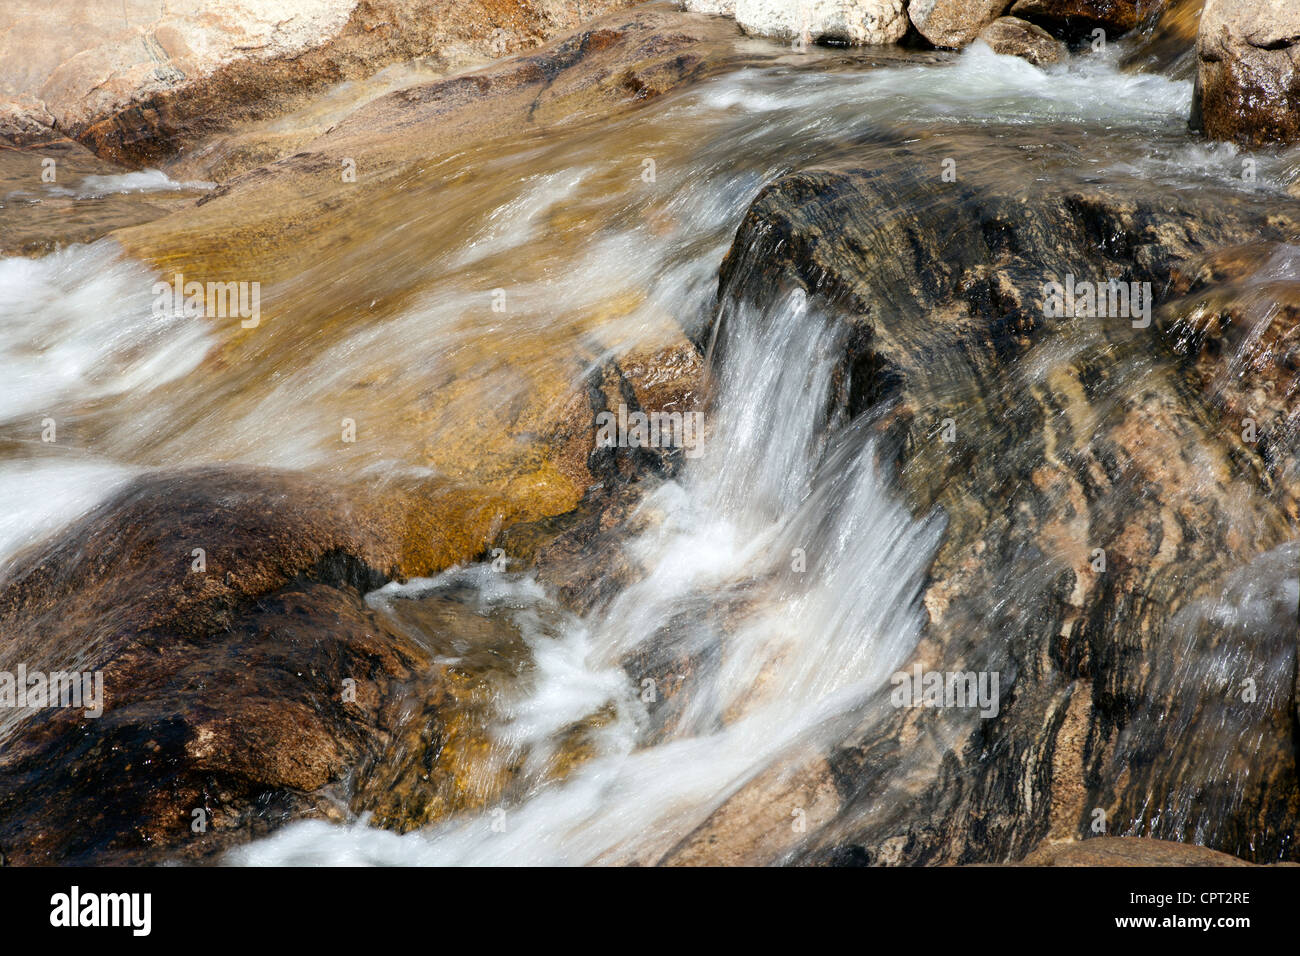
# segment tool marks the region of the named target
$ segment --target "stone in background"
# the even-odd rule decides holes
[[[986,43],[998,54],[1020,56],[1036,66],[1060,62],[1068,57],[1068,48],[1044,29],[1015,17],[1000,17],[984,28],[978,38]]]
[[[971,42],[987,26],[1003,14],[1010,5],[1010,0],[912,0],[909,9],[909,16],[919,33],[936,46],[951,48],[959,48]]]
[[[748,33],[778,40],[839,41],[857,45],[878,45],[895,43],[907,33],[908,23],[904,0],[738,0],[734,0],[734,13],[737,23]],[[720,7],[720,0],[692,0],[686,5],[692,10],[705,13],[704,6]]]

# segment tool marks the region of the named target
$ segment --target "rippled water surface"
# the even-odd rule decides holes
[[[899,139],[934,140],[972,130],[1038,158],[1042,177],[1133,178],[1176,191],[1210,180],[1248,191],[1285,190],[1296,174],[1288,154],[1261,158],[1252,178],[1231,146],[1207,147],[1185,133],[1192,84],[1118,71],[1111,57],[1088,57],[1045,71],[978,46],[948,62],[805,69],[796,58],[757,62],[598,124],[431,158],[374,200],[345,233],[324,233],[294,273],[263,289],[261,334],[154,308],[151,270],[125,257],[110,239],[0,263],[0,489],[14,506],[0,523],[0,554],[11,554],[101,500],[129,476],[154,468],[210,461],[297,468],[350,480],[406,472],[456,474],[482,426],[522,396],[572,383],[622,346],[666,342],[679,327],[697,336],[714,315],[718,268],[747,206],[764,184],[790,169],[848,156],[864,163]],[[646,574],[584,617],[565,611],[531,578],[483,564],[384,589],[369,598],[379,612],[399,616],[403,602],[455,591],[484,615],[508,617],[524,639],[528,663],[502,693],[493,731],[498,747],[538,765],[535,785],[509,805],[401,836],[368,826],[302,822],[233,854],[234,862],[549,863],[628,862],[662,853],[793,741],[815,738],[881,686],[915,646],[925,617],[917,604],[926,568],[943,531],[943,515],[910,515],[878,461],[869,421],[826,431],[824,418],[841,326],[794,293],[761,310],[737,306],[722,327],[727,360],[711,379],[707,453],[641,503],[648,529],[628,544]],[[649,734],[643,691],[621,665],[671,623],[678,646],[704,660],[707,677],[667,736]],[[5,201],[95,203],[120,192],[170,188],[157,172],[108,179],[89,173],[62,193],[0,181]],[[553,740],[599,713],[591,756],[560,782],[543,772]],[[371,439],[340,453],[338,422],[353,418]],[[42,442],[46,419],[77,441]],[[506,289],[508,312],[492,311],[495,289]]]

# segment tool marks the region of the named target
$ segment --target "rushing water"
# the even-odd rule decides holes
[[[789,60],[742,67],[596,128],[551,135],[431,163],[371,207],[375,223],[263,296],[271,320],[257,349],[236,343],[234,330],[151,309],[151,275],[106,241],[0,262],[0,488],[17,505],[0,524],[0,556],[7,556],[105,498],[122,480],[151,468],[220,460],[296,468],[344,477],[430,468],[430,450],[487,407],[507,406],[545,374],[578,380],[584,369],[557,371],[574,342],[588,343],[591,364],[628,343],[657,343],[674,320],[694,335],[713,317],[718,265],[747,205],[762,185],[787,170],[851,152],[868,153],[884,134],[937,136],[963,126],[1029,145],[1063,127],[1088,134],[1093,149],[1051,161],[1071,176],[1140,176],[1169,189],[1193,188],[1208,177],[1247,190],[1284,190],[1296,173],[1286,153],[1266,158],[1249,181],[1233,148],[1202,146],[1185,134],[1191,83],[1117,72],[1114,53],[1044,70],[977,46],[951,62],[817,72]],[[708,408],[707,453],[641,503],[646,530],[627,545],[645,574],[582,618],[564,610],[534,579],[484,564],[381,589],[368,598],[378,612],[398,616],[401,603],[456,591],[484,615],[506,616],[523,636],[531,662],[496,705],[495,746],[541,765],[566,728],[601,712],[593,755],[560,782],[540,771],[522,798],[400,837],[367,824],[300,823],[232,855],[238,863],[574,863],[652,860],[794,742],[815,739],[879,688],[916,645],[924,619],[917,599],[943,528],[941,515],[913,517],[892,492],[867,421],[825,422],[841,325],[794,293],[762,309],[727,301]],[[671,730],[649,727],[643,688],[622,664],[671,626],[675,649],[705,664]],[[346,416],[391,423],[373,442],[344,457],[337,452],[336,422]],[[67,187],[76,197],[161,185],[154,174]],[[428,383],[465,380],[473,386],[416,415]],[[509,276],[510,315],[485,319],[484,301]],[[338,321],[363,298],[372,310],[364,324]],[[47,418],[75,441],[41,442]],[[643,156],[656,159],[656,183],[640,178]]]

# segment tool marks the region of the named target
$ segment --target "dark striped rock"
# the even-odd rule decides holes
[[[792,173],[767,186],[749,209],[723,270],[723,293],[763,303],[793,282],[829,303],[849,326],[842,405],[853,416],[873,415],[896,469],[899,489],[918,516],[941,511],[947,528],[922,595],[929,622],[908,668],[1001,675],[997,716],[983,720],[970,708],[895,708],[886,686],[832,751],[801,750],[742,789],[667,857],[669,862],[789,860],[828,863],[1013,862],[1043,843],[1105,834],[1193,842],[1259,862],[1291,858],[1299,803],[1295,709],[1297,529],[1290,490],[1227,432],[1231,427],[1177,352],[1176,315],[1157,308],[1158,319],[1052,317],[1043,310],[1044,284],[1068,276],[1150,282],[1158,305],[1175,300],[1211,254],[1252,241],[1277,247],[1300,229],[1300,204],[1213,189],[1153,196],[1142,180],[1074,181],[1049,152],[1033,159],[974,133],[951,135],[941,145],[878,144],[867,162],[846,161]],[[816,802],[806,842],[779,825],[781,812]],[[938,176],[944,156],[968,171],[954,184]],[[1064,129],[1057,148],[1064,163],[1075,146]],[[1281,408],[1294,415],[1296,395],[1276,393]],[[1053,186],[1035,172],[1038,162],[1054,167]]]

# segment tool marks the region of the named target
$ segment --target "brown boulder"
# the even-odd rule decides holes
[[[921,35],[938,47],[959,48],[971,42],[984,28],[1007,10],[1010,0],[911,0],[908,13],[913,24]]]
[[[1209,0],[1202,16],[1197,44],[1198,62],[1197,84],[1191,126],[1204,131],[1209,138],[1253,145],[1300,142],[1300,8],[1286,0]]]
[[[0,670],[99,672],[103,676],[102,715],[79,708],[17,708],[7,711],[0,754],[0,850],[11,863],[125,861],[163,854],[205,855],[299,816],[337,817],[346,808],[346,793],[330,789],[382,749],[388,737],[385,702],[418,686],[427,670],[427,651],[394,633],[366,607],[361,594],[383,582],[400,558],[346,497],[290,474],[208,468],[142,478],[53,541],[19,557],[0,581]]]
[[[988,44],[996,53],[1021,57],[1036,65],[1042,65],[1059,62],[1068,57],[1068,50],[1064,44],[1040,27],[1014,17],[1001,17],[990,24],[980,33],[979,38]]]

